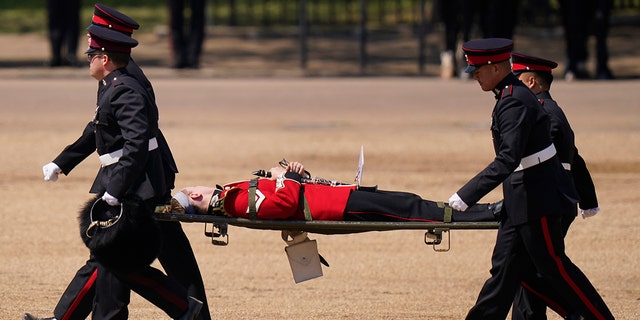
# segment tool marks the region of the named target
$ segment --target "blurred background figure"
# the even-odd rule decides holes
[[[49,38],[51,49],[51,58],[49,62],[49,67],[72,66],[78,66],[77,51],[79,39],[80,19],[80,12],[81,0],[46,0]]]
[[[441,68],[440,77],[444,79],[449,79],[458,76],[465,78],[469,75],[458,70],[457,51],[460,39],[462,43],[476,37],[487,38],[502,38],[513,39],[517,19],[520,0],[437,0],[435,3],[437,12],[444,27],[444,50],[440,55]],[[474,31],[473,27],[476,20],[476,16],[480,17],[477,21],[481,35],[471,35]],[[462,63],[463,69],[467,63]]]
[[[594,32],[596,40],[596,79],[607,80],[614,79],[614,76],[610,70],[608,64],[609,55],[608,50],[607,39],[609,31],[611,11],[613,6],[613,0],[597,0],[597,5],[594,20]]]
[[[205,35],[205,8],[206,0],[169,0],[170,18],[170,30],[171,44],[173,52],[173,67],[178,69],[187,68],[195,69],[199,67],[199,60]],[[185,10],[185,3],[189,2],[189,15]]]
[[[449,79],[457,76],[459,71],[456,59],[458,50],[458,41],[460,33],[462,42],[467,42],[470,38],[470,34],[473,23],[475,9],[477,1],[469,0],[438,0],[436,3],[438,13],[444,26],[444,51],[440,53],[441,65],[440,77],[444,79]]]
[[[596,38],[596,70],[595,77],[598,79],[612,79],[614,78],[608,66],[608,59],[609,57],[607,43],[611,9],[613,4],[613,0],[559,0],[561,14],[564,31],[566,48],[566,68],[564,74],[565,79],[570,81],[576,79],[587,79],[591,77],[587,69],[588,51],[588,40],[592,31]]]
[[[480,25],[483,38],[500,38],[513,39],[514,32],[517,22],[519,5],[521,0],[482,0],[480,1],[475,1],[479,3]]]

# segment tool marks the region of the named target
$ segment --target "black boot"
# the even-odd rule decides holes
[[[183,315],[178,319],[181,320],[194,320],[199,315],[201,308],[202,310],[203,303],[197,299],[189,295],[188,300],[188,308],[184,315]]]
[[[36,317],[32,315],[29,313],[25,313],[23,316],[23,320],[56,320],[56,318],[54,317],[42,318]]]

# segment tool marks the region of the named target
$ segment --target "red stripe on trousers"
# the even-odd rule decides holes
[[[550,298],[535,290],[525,282],[522,282],[521,285],[528,291],[536,296],[540,299],[544,301],[547,305],[559,315],[563,318],[564,318],[568,315],[567,311],[562,308],[561,306],[556,303]]]
[[[159,284],[153,279],[144,277],[140,275],[133,275],[129,277],[135,281],[146,286],[151,288],[163,298],[179,308],[179,309],[184,310],[188,310],[188,301],[176,295]]]
[[[70,307],[61,320],[68,320],[72,315],[88,292],[93,286],[96,280],[98,272],[98,269],[96,268],[88,280],[85,284],[76,298],[73,302]]]
[[[542,217],[541,219],[542,229],[545,240],[547,247],[549,253],[555,261],[561,275],[582,301],[597,319],[606,319],[597,309],[569,276],[560,258],[556,255],[554,251],[553,246],[549,232],[548,227],[547,217]]]
[[[429,222],[442,222],[442,220],[438,220],[419,218],[410,218],[392,214],[377,212],[347,211],[346,214],[355,215],[366,215],[370,214],[379,216],[383,216],[398,220],[406,221]]]

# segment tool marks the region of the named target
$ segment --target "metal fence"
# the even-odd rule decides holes
[[[301,9],[306,9],[307,23],[316,26],[330,26],[334,27],[356,25],[361,22],[363,16],[367,17],[369,27],[384,27],[402,25],[418,25],[421,20],[421,10],[426,10],[427,17],[431,22],[435,17],[431,9],[437,0],[295,0],[209,0],[209,23],[213,25],[234,26],[287,26],[298,25],[300,21]],[[527,16],[523,21],[536,21],[529,16],[535,14],[544,16],[557,10],[557,0],[542,2],[538,0],[520,0],[520,4]],[[640,13],[640,0],[613,0],[613,12],[630,10]],[[525,10],[532,8],[545,8],[542,10]]]
[[[277,26],[298,25],[302,8],[306,9],[308,23],[319,26],[340,26],[358,24],[363,14],[362,10],[364,6],[367,15],[372,23],[384,25],[411,24],[416,22],[419,15],[420,6],[422,1],[431,2],[431,0],[325,0],[321,1],[305,0],[294,1],[288,0],[210,0],[211,22],[215,25],[242,26]]]
[[[300,67],[305,70],[308,59],[308,38],[314,33],[309,30],[326,30],[333,34],[342,27],[358,37],[359,47],[359,65],[363,73],[369,61],[367,45],[372,30],[398,27],[403,25],[413,32],[418,44],[417,61],[419,74],[424,75],[427,58],[425,37],[438,21],[437,8],[433,8],[437,1],[451,1],[448,0],[281,0],[209,0],[208,24],[212,26],[223,26],[240,27],[247,26],[265,29],[284,26],[295,27],[299,36]],[[558,15],[557,0],[542,3],[538,0],[519,0],[522,19],[518,19],[520,25],[541,23],[548,27],[560,23],[560,19],[549,18],[553,15]],[[625,11],[640,16],[640,0],[614,0],[613,13]]]

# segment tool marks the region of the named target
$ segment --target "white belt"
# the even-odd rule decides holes
[[[123,155],[123,149],[119,149],[110,153],[101,155],[99,157],[102,167],[104,167],[117,163],[122,155]],[[158,147],[157,139],[155,137],[149,140],[148,149],[150,151],[157,149]]]
[[[556,150],[553,144],[540,151],[530,155],[522,158],[520,165],[513,171],[515,172],[523,170],[534,166],[545,161],[550,159],[556,154]]]
[[[571,164],[569,163],[562,163],[562,167],[563,166],[565,170],[570,171],[571,171]]]

